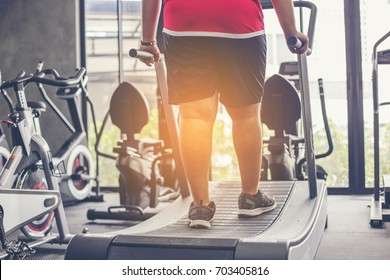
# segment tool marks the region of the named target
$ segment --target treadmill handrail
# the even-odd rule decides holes
[[[302,115],[305,144],[305,155],[307,163],[309,192],[310,199],[313,199],[317,197],[317,176],[315,160],[314,146],[312,126],[311,106],[310,101],[309,81],[308,76],[307,58],[308,52],[298,55],[298,65],[299,79],[302,107]],[[310,10],[310,14],[307,35],[309,39],[309,49],[313,51],[313,42],[317,11],[316,5],[308,1],[293,1],[294,7],[307,8]],[[272,3],[264,3],[262,8],[266,9],[273,8]]]
[[[315,30],[315,26],[317,15],[317,9],[316,5],[311,2],[307,1],[294,1],[293,3],[294,7],[304,8],[308,8],[310,11],[309,21],[308,26],[307,35],[309,39],[308,49],[309,48],[312,52],[313,48],[314,36]],[[272,3],[262,3],[262,8],[265,9],[272,9],[273,7]],[[307,54],[308,56],[311,52]]]
[[[379,201],[380,197],[380,162],[379,127],[379,100],[378,77],[378,52],[377,50],[380,44],[390,37],[390,30],[376,42],[373,47],[372,62],[372,83],[373,105],[373,116],[374,150],[374,197],[375,201]]]
[[[310,10],[309,22],[308,26],[307,35],[309,39],[308,49],[311,51],[300,55],[298,55],[298,62],[299,82],[301,91],[302,115],[305,144],[305,155],[307,163],[309,191],[310,200],[317,197],[317,180],[313,137],[312,126],[311,108],[310,99],[309,84],[307,64],[307,55],[311,54],[313,47],[315,26],[317,15],[317,9],[316,5],[308,1],[294,1],[293,3],[294,7],[302,8],[306,8]],[[271,2],[263,3],[262,4],[263,9],[270,9],[274,7]]]
[[[312,126],[311,106],[310,99],[309,83],[307,61],[307,52],[296,56],[298,57],[298,67],[300,88],[302,107],[302,117],[304,134],[305,144],[305,155],[307,163],[307,170],[309,190],[309,196],[311,200],[317,197],[317,174],[315,161],[314,140]],[[295,1],[293,6],[308,8],[310,12],[308,31],[309,43],[309,47],[312,51],[312,47],[316,20],[317,8],[313,3],[306,1]]]
[[[165,116],[167,120],[168,130],[174,157],[176,169],[176,173],[178,177],[179,184],[182,197],[184,198],[190,195],[190,191],[181,156],[179,141],[178,125],[176,119],[174,111],[172,107],[168,102],[168,93],[165,61],[163,55],[161,55],[160,61],[155,63],[155,68],[157,76],[157,81],[160,89],[163,105]],[[130,49],[129,56],[133,58],[150,58],[154,56],[150,53],[145,51],[141,51],[136,49]]]

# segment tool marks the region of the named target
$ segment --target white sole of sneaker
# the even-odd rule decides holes
[[[258,216],[267,212],[271,211],[276,208],[276,203],[273,204],[273,205],[266,207],[262,208],[250,209],[239,209],[238,214],[241,217],[251,217]]]
[[[190,220],[189,225],[190,228],[209,228],[211,227],[211,223],[210,222],[212,221],[200,220]]]

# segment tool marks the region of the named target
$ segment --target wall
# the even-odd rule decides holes
[[[28,73],[34,71],[38,61],[45,60],[45,67],[51,67],[57,69],[61,75],[71,76],[79,65],[78,42],[79,35],[78,14],[78,0],[0,0],[0,68],[4,80],[13,79],[22,69]],[[52,111],[48,110],[41,119],[43,133],[55,153],[69,133]],[[39,96],[34,85],[29,85],[26,92],[28,100],[38,100]],[[5,119],[8,113],[7,107],[0,100],[0,118]],[[54,100],[67,116],[68,114],[66,103],[62,101]],[[53,93],[52,88],[48,93]],[[13,94],[10,89],[9,94]]]

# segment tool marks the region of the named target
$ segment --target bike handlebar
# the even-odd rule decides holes
[[[54,69],[50,68],[46,68],[48,69],[44,69],[36,73],[42,73],[46,75],[50,74],[51,75],[52,75],[54,79],[64,79],[64,78],[60,76],[58,72]]]
[[[14,80],[11,80],[3,82],[0,86],[0,90],[1,90],[12,87],[17,84],[23,83],[30,80],[33,76],[32,74],[25,76],[25,72],[23,71],[21,71]]]
[[[34,82],[53,86],[60,87],[66,87],[78,84],[82,79],[86,72],[86,69],[83,67],[79,69],[74,77],[66,78],[59,76],[58,72],[54,69],[46,69],[35,75],[31,78],[31,81]],[[37,76],[42,73],[46,74],[50,74],[56,79],[50,79],[44,78]]]
[[[22,83],[26,85],[31,82],[39,83],[59,87],[66,87],[78,84],[82,79],[87,70],[83,66],[82,68],[78,69],[75,76],[69,78],[61,77],[55,69],[45,69],[39,72],[34,75],[33,74],[25,75],[24,71],[20,72],[17,77],[13,80],[11,80],[4,82],[0,85],[0,90],[4,89],[9,88]],[[43,78],[49,74],[55,79]]]

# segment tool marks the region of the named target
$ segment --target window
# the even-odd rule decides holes
[[[87,67],[90,79],[89,88],[98,114],[97,119],[102,120],[108,109],[110,98],[123,75],[123,80],[131,82],[145,94],[149,101],[152,114],[152,121],[148,130],[158,136],[156,93],[156,79],[154,70],[128,57],[127,52],[132,47],[138,47],[140,38],[141,0],[121,0],[122,15],[118,14],[118,0],[86,0]],[[333,1],[330,5],[328,0],[312,0],[318,6],[318,13],[313,53],[308,59],[312,102],[313,130],[315,134],[315,151],[320,154],[326,146],[326,140],[324,132],[319,100],[317,79],[321,77],[324,81],[328,118],[331,125],[333,140],[336,144],[332,155],[324,159],[318,160],[317,164],[322,165],[329,174],[327,185],[331,187],[348,187],[347,99],[346,94],[345,37],[344,26],[344,10],[343,1]],[[222,110],[216,122],[214,138],[218,138],[218,145],[214,145],[213,166],[213,180],[235,180],[239,178],[238,168],[231,142],[230,125],[228,118]],[[268,43],[267,72],[267,77],[279,71],[279,63],[286,61],[296,60],[296,56],[290,53],[285,44],[285,40],[274,11],[265,11],[266,34]],[[109,126],[103,149],[109,153],[119,137],[119,131]],[[109,160],[102,170],[108,170],[110,174],[115,173],[111,179],[103,180],[102,185],[117,184],[117,172],[113,161]],[[298,23],[300,17],[298,8],[296,11],[296,18]],[[226,145],[221,145],[220,137],[224,137]],[[303,23],[307,22],[307,15],[303,14]],[[122,33],[123,40],[119,42],[119,33]],[[94,133],[90,133],[92,143]],[[123,66],[123,73],[118,70]],[[120,48],[124,52],[119,55]],[[389,2],[382,0],[383,4]]]
[[[390,30],[390,26],[387,19],[390,12],[390,0],[378,0],[374,2],[366,0],[360,0],[361,21],[362,43],[362,56],[364,107],[365,129],[365,159],[366,187],[373,187],[374,183],[373,127],[373,101],[372,78],[372,71],[373,67],[372,63],[373,47],[376,42]],[[390,142],[390,106],[381,106],[379,110],[379,120],[380,126],[379,130],[380,140],[380,174],[390,173],[390,147],[388,143]],[[378,65],[379,98],[379,102],[390,102],[390,96],[389,92],[390,82],[388,77],[390,77],[390,69],[389,65]],[[379,45],[378,51],[386,50],[390,50],[390,37]]]
[[[315,151],[317,154],[325,152],[327,148],[327,144],[321,112],[321,107],[317,79],[322,78],[324,82],[326,108],[331,129],[333,142],[337,143],[332,154],[324,159],[318,159],[316,163],[322,166],[328,172],[327,187],[348,187],[348,143],[347,110],[346,85],[346,68],[344,20],[344,12],[343,1],[332,1],[331,6],[327,0],[313,0],[312,2],[318,7],[314,41],[313,44],[313,52],[308,58],[308,63],[311,97],[314,139],[315,143]],[[276,38],[276,45],[268,45],[268,54],[273,54],[274,60],[268,60],[267,71],[267,76],[277,73],[281,62],[288,61],[296,61],[296,56],[291,54],[286,47],[284,36],[273,10],[265,12],[265,20],[267,37]],[[307,9],[303,9],[303,14],[304,32],[306,32],[306,25],[308,21],[308,14]],[[298,8],[296,11],[296,22],[299,23],[300,16]]]
[[[156,82],[154,70],[132,59],[128,55],[129,48],[138,47],[140,38],[141,26],[141,0],[85,0],[86,38],[86,63],[89,79],[88,87],[95,110],[96,117],[100,126],[109,109],[111,96],[121,81],[128,81],[145,94],[150,103],[152,109],[156,107]],[[100,185],[105,186],[117,186],[119,173],[114,160],[100,157]],[[99,147],[103,153],[115,155],[112,151],[120,137],[120,132],[118,128],[112,125],[109,117]],[[92,124],[89,124],[90,146],[92,150],[96,139]],[[155,108],[150,122],[155,125],[157,132],[157,114]]]

